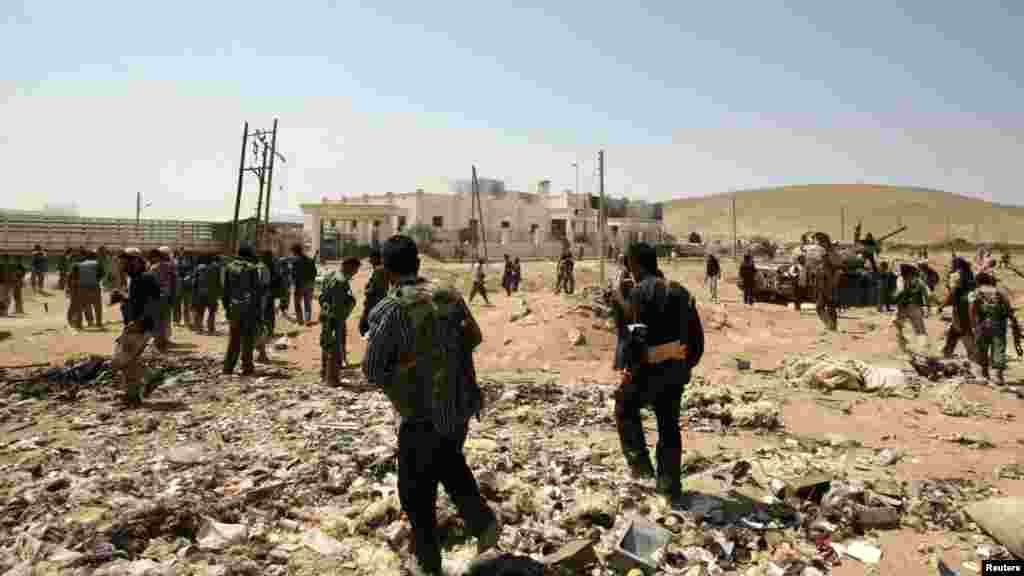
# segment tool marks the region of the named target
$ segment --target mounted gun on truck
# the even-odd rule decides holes
[[[795,264],[802,255],[807,271],[807,284],[802,301],[813,301],[817,298],[816,273],[828,253],[821,243],[822,239],[831,246],[831,258],[839,270],[840,276],[837,291],[837,303],[843,307],[872,306],[877,305],[877,292],[872,269],[864,264],[871,262],[878,251],[880,243],[906,230],[908,226],[902,226],[874,240],[867,248],[859,242],[859,224],[854,243],[843,244],[831,241],[827,234],[811,230],[802,235],[800,244],[782,258],[755,264],[757,269],[755,295],[758,300],[788,302],[796,300],[797,276]],[[865,251],[870,251],[872,258],[865,258]],[[742,289],[742,279],[738,279],[737,284]]]

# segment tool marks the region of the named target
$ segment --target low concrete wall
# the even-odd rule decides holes
[[[529,242],[512,242],[505,244],[494,242],[488,242],[486,246],[486,252],[490,260],[501,259],[507,253],[510,257],[531,258],[556,258],[562,253],[562,242],[544,242],[536,245]],[[456,254],[457,243],[437,243],[433,244],[442,258],[454,258]],[[468,251],[467,258],[475,254],[471,246]]]

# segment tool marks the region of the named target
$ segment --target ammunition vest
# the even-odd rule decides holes
[[[229,280],[231,291],[227,296],[233,310],[239,310],[249,308],[255,309],[260,304],[257,299],[269,280],[265,267],[261,264],[239,258],[232,261],[226,268],[226,275]]]
[[[1001,293],[993,287],[984,286],[977,289],[972,293],[978,325],[982,332],[988,331],[1005,332],[1006,326],[1010,311],[1009,304]]]

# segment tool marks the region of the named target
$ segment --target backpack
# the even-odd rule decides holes
[[[1005,333],[1005,324],[1009,314],[1009,304],[998,290],[984,287],[975,290],[974,295],[975,307],[979,325],[982,333],[988,333],[1002,329]]]
[[[472,361],[472,351],[479,342],[469,341],[464,328],[464,321],[468,320],[468,312],[460,294],[454,288],[435,286],[424,281],[414,285],[400,286],[393,295],[412,323],[416,362],[411,369],[400,370],[396,378],[397,385],[387,393],[401,414],[412,407],[402,405],[410,398],[419,397],[429,410],[434,427],[443,434],[454,434],[463,429],[468,418],[479,413],[482,406],[482,395],[476,381]],[[422,389],[424,380],[430,383],[428,389]],[[430,374],[424,374],[422,370],[429,370]]]
[[[352,294],[348,280],[338,272],[334,271],[327,274],[323,281],[321,292],[318,298],[322,317],[333,319],[346,319],[354,308],[356,302]]]

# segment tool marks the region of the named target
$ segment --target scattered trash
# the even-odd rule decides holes
[[[657,571],[659,563],[658,554],[672,538],[672,533],[642,518],[634,518],[630,523],[618,545],[609,560],[609,564],[622,572],[637,568],[641,569],[648,575],[653,574]]]

